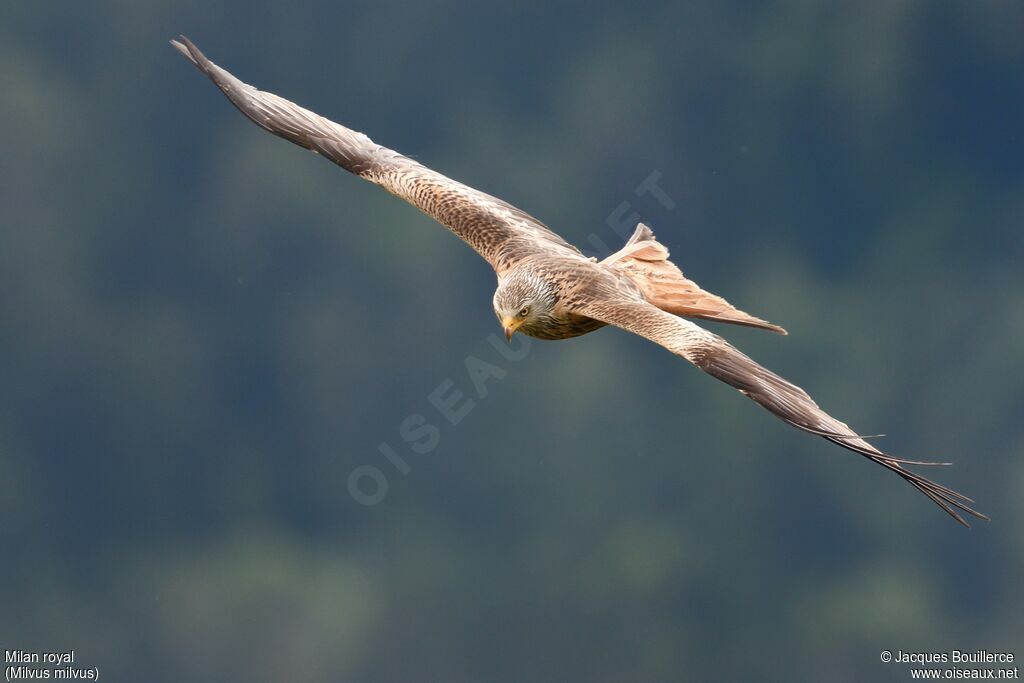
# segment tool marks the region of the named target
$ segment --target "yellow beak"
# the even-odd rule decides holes
[[[501,321],[507,341],[510,342],[513,335],[518,325],[514,319],[509,317],[504,317]]]

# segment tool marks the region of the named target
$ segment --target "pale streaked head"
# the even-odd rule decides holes
[[[494,310],[504,330],[506,339],[510,340],[513,334],[520,330],[529,335],[530,329],[538,329],[543,326],[546,320],[551,318],[558,298],[556,288],[535,273],[524,269],[512,271],[500,280],[493,299]]]

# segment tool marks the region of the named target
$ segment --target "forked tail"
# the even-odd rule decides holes
[[[622,249],[605,259],[602,264],[622,271],[640,288],[647,301],[664,311],[677,315],[764,329],[786,335],[786,329],[751,315],[734,307],[723,298],[702,289],[694,282],[686,278],[677,266],[669,260],[669,250],[656,240],[651,230],[640,222],[631,238]]]

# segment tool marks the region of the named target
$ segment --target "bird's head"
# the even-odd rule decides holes
[[[494,310],[504,330],[507,341],[518,329],[528,334],[534,329],[538,329],[544,325],[545,319],[552,317],[557,298],[557,292],[554,286],[532,271],[516,269],[500,279],[493,300]]]

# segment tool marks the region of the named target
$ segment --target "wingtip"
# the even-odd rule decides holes
[[[180,35],[175,39],[170,39],[169,44],[196,66],[205,71],[209,61],[197,47],[185,35]]]
[[[194,64],[199,65],[185,44],[179,40],[185,37],[179,35],[179,39],[171,39],[169,42],[172,47]]]
[[[992,522],[991,517],[974,509],[967,510],[971,516],[978,520],[985,522]],[[974,529],[973,525],[960,516],[959,520],[967,529]]]
[[[987,522],[991,522],[991,517],[982,513],[973,510],[972,516],[981,521]],[[968,529],[974,529],[973,525],[967,521],[961,516],[957,514],[953,517],[962,525]]]

